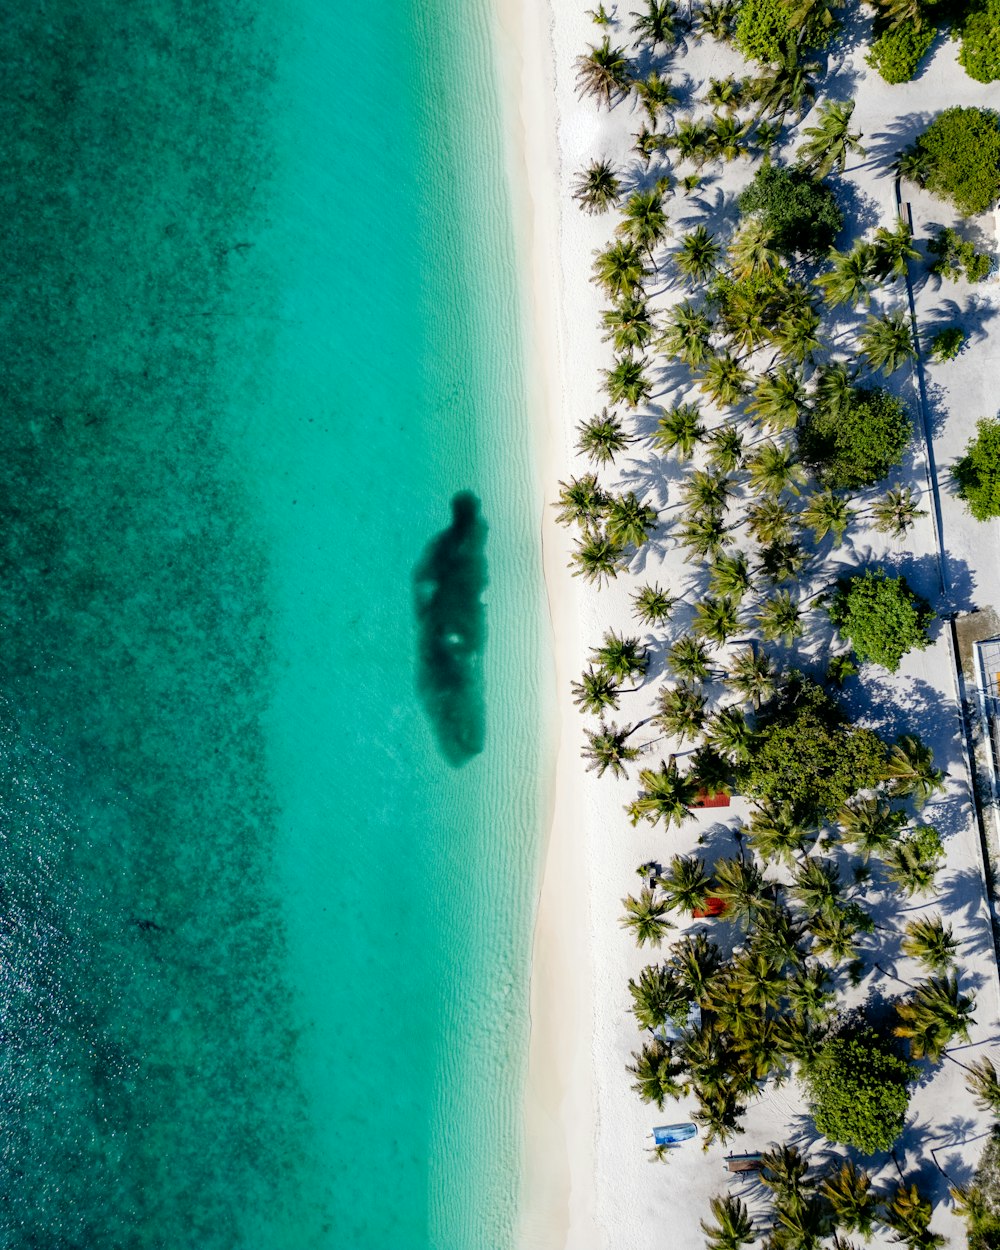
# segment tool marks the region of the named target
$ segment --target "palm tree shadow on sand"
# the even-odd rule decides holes
[[[483,656],[487,635],[483,594],[488,582],[485,550],[488,527],[480,512],[479,500],[472,492],[460,492],[451,499],[452,523],[429,541],[413,574],[414,607],[418,633],[416,684],[419,696],[430,721],[443,757],[456,768],[484,750],[485,716]]]

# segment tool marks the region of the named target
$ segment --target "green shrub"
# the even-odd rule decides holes
[[[960,354],[967,337],[964,331],[958,327],[949,327],[938,332],[931,341],[930,348],[930,358],[936,362],[942,362],[954,359]]]
[[[825,1043],[815,1061],[806,1068],[804,1076],[817,1129],[831,1141],[855,1147],[868,1155],[889,1150],[902,1131],[909,1100],[908,1084],[917,1073],[910,1064],[885,1050],[871,1032],[853,1037],[837,1037]]]
[[[759,217],[773,236],[774,248],[785,254],[826,254],[843,226],[843,218],[830,189],[823,181],[815,178],[805,170],[774,165],[766,160],[739,199],[741,214]]]
[[[846,408],[835,412],[819,408],[799,427],[798,438],[801,455],[827,486],[836,489],[855,489],[874,484],[886,477],[892,468],[900,463],[913,431],[903,402],[883,389],[856,388]]]
[[[956,281],[964,274],[969,282],[983,281],[993,269],[993,257],[988,253],[978,253],[972,243],[963,239],[956,230],[950,227],[944,227],[928,242],[928,250],[938,258],[930,266],[930,271],[941,278]]]
[[[742,0],[734,34],[734,41],[737,47],[747,58],[766,63],[779,61],[783,47],[794,40],[788,16],[788,6],[780,0]]]
[[[883,33],[873,43],[866,59],[889,84],[896,84],[911,80],[914,76],[921,61],[928,51],[937,33],[933,25],[927,24],[918,29],[912,20],[906,19],[896,27]]]
[[[1000,421],[993,419],[982,419],[977,424],[978,436],[968,444],[965,456],[956,463],[954,470],[959,496],[964,499],[971,513],[976,519],[984,521],[1000,515]]]
[[[959,61],[970,77],[980,82],[987,83],[1000,78],[1000,0],[986,0],[983,4],[971,11],[967,17],[962,28]]]
[[[924,185],[933,192],[951,201],[963,215],[975,215],[988,209],[1000,193],[1000,119],[994,110],[970,107],[955,107],[944,111],[915,142],[916,156],[925,160]]]
[[[828,608],[830,619],[842,637],[849,641],[860,660],[870,660],[895,673],[903,656],[913,649],[923,650],[929,643],[928,627],[935,615],[927,601],[912,591],[903,577],[891,576],[879,567],[840,580]]]

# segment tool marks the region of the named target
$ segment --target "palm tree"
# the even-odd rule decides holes
[[[714,355],[708,360],[698,384],[701,390],[721,406],[731,406],[737,404],[746,391],[749,376],[746,370],[728,352],[721,355]]]
[[[733,481],[727,476],[696,469],[687,475],[681,487],[681,491],[686,508],[689,512],[703,510],[722,512],[726,507],[733,489]]]
[[[953,974],[932,977],[918,985],[909,999],[896,1005],[896,1012],[900,1022],[894,1029],[895,1035],[909,1040],[910,1054],[917,1058],[926,1058],[933,1063],[938,1063],[948,1044],[956,1037],[969,1042],[969,1027],[974,1021],[975,994],[963,995],[959,992],[957,976]]]
[[[966,1086],[975,1097],[977,1106],[983,1110],[995,1114],[1000,1113],[1000,1078],[992,1061],[987,1056],[983,1056],[969,1065],[969,1073],[966,1079]]]
[[[605,406],[600,414],[589,421],[580,423],[578,427],[578,436],[577,448],[593,462],[602,465],[613,463],[615,456],[627,448],[634,439],[625,433],[623,425],[616,413],[610,412]]]
[[[697,795],[697,784],[679,772],[672,756],[668,764],[662,762],[659,770],[646,769],[640,772],[641,789],[638,798],[626,808],[634,826],[642,819],[655,826],[661,819],[668,828],[672,824],[680,825],[691,812],[691,805]]]
[[[841,907],[842,889],[839,869],[834,861],[809,859],[795,867],[791,892],[810,916],[822,915],[829,918]]]
[[[647,542],[650,534],[656,527],[658,516],[655,508],[647,504],[640,503],[634,492],[629,491],[619,496],[611,495],[606,511],[606,528],[609,539],[623,548],[630,545],[640,547]]]
[[[940,844],[925,844],[924,840],[907,838],[892,845],[885,856],[886,877],[909,897],[931,891],[935,885],[936,875],[941,866]]]
[[[728,112],[735,112],[739,107],[742,95],[742,84],[731,76],[722,79],[710,78],[710,84],[705,96],[705,102],[715,111],[724,110]]]
[[[925,802],[935,793],[945,790],[944,773],[933,766],[933,751],[915,735],[902,735],[891,748],[882,778],[890,782],[890,792],[893,797],[912,796],[918,808],[922,808]]]
[[[614,367],[610,370],[604,370],[606,391],[613,403],[627,403],[632,409],[647,401],[651,393],[651,384],[644,370],[646,363],[644,359],[635,359],[629,354],[617,359]]]
[[[695,619],[692,626],[694,632],[719,646],[724,646],[730,637],[740,629],[740,622],[737,603],[728,596],[713,597],[709,596],[695,604]]]
[[[821,365],[815,374],[816,397],[818,405],[826,412],[835,416],[843,414],[849,406],[853,397],[853,386],[854,376],[843,362]]]
[[[750,702],[756,710],[774,695],[777,687],[777,671],[771,659],[762,651],[757,651],[752,646],[731,660],[728,674],[726,681],[742,700]]]
[[[693,369],[699,368],[710,354],[710,337],[713,323],[704,312],[686,301],[670,309],[662,340],[662,346],[667,353]]]
[[[760,573],[772,587],[785,581],[798,581],[808,559],[799,542],[789,541],[782,543],[778,542],[769,544],[761,549],[756,571]]]
[[[820,915],[810,918],[809,927],[813,940],[813,952],[829,954],[835,964],[856,959],[858,952],[855,940],[860,930],[852,916],[843,911],[837,911],[827,915]]]
[[[752,732],[741,709],[737,707],[728,707],[719,710],[708,718],[703,732],[707,743],[719,754],[730,760],[737,762],[745,762],[749,757],[752,738]]]
[[[697,444],[704,436],[705,430],[701,422],[698,408],[692,404],[681,404],[668,411],[664,410],[657,422],[657,428],[652,437],[654,445],[657,449],[668,453],[674,451],[681,462],[690,459]]]
[[[682,237],[679,250],[674,254],[674,260],[678,268],[688,281],[699,286],[706,284],[717,272],[721,249],[714,236],[700,223],[694,230]]]
[[[914,493],[910,487],[904,487],[897,483],[895,487],[889,489],[881,500],[877,501],[871,508],[874,527],[880,532],[889,534],[895,538],[903,538],[918,518],[927,515],[927,511],[919,508]]]
[[[690,777],[696,783],[703,794],[712,796],[732,794],[733,780],[733,770],[730,760],[723,754],[717,751],[710,744],[704,744],[695,751],[691,760]]]
[[[626,764],[638,758],[640,749],[628,745],[627,739],[635,730],[635,726],[620,728],[613,722],[609,723],[602,720],[597,730],[584,729],[584,733],[588,741],[587,746],[583,748],[581,754],[587,761],[587,771],[596,770],[599,777],[609,770],[618,778],[627,776]]]
[[[801,1209],[814,1187],[814,1182],[808,1175],[810,1166],[795,1146],[782,1145],[763,1153],[761,1170],[759,1174],[761,1182],[774,1194],[776,1203],[786,1211]]]
[[[618,232],[633,240],[637,244],[645,249],[650,257],[655,246],[662,241],[667,232],[667,216],[663,208],[663,197],[656,189],[648,191],[636,190],[630,195],[623,209],[623,219],[618,228]]]
[[[605,632],[602,645],[592,651],[592,661],[604,669],[607,673],[620,682],[644,676],[650,662],[648,652],[637,637],[630,637],[618,634],[613,629]]]
[[[572,478],[569,483],[559,482],[560,494],[554,506],[560,509],[556,519],[562,524],[579,524],[585,527],[595,526],[602,517],[607,501],[607,494],[600,488],[596,474],[587,474],[579,478]]]
[[[805,114],[815,97],[815,87],[809,76],[818,72],[821,67],[817,61],[800,61],[796,49],[789,49],[778,63],[765,69],[752,85],[753,93],[759,105],[757,117],[778,115],[782,117],[789,111],[799,116]]]
[[[723,425],[712,431],[706,440],[708,446],[707,459],[712,470],[719,473],[734,473],[741,467],[743,462],[743,438],[739,431],[731,425]]]
[[[705,33],[720,41],[725,41],[732,32],[739,6],[732,0],[709,0],[701,8],[698,14],[698,20],[701,30]]]
[[[736,552],[731,554],[725,553],[718,555],[711,565],[709,571],[709,585],[712,593],[732,600],[734,605],[738,605],[753,586],[753,579],[745,552]]]
[[[612,301],[634,295],[641,290],[647,273],[639,246],[632,239],[616,239],[605,251],[595,253],[593,281],[600,285]]]
[[[674,676],[682,680],[697,681],[704,681],[709,679],[712,669],[707,646],[703,641],[689,635],[685,635],[672,644],[667,654],[666,662]]]
[[[705,721],[705,698],[694,688],[683,683],[673,687],[662,686],[658,696],[657,710],[654,720],[667,736],[694,740],[699,736]]]
[[[691,999],[701,1003],[707,997],[714,979],[723,963],[723,957],[720,948],[703,934],[699,933],[694,935],[686,934],[673,948],[670,959],[670,965]]]
[[[849,151],[862,156],[866,155],[865,148],[860,144],[861,132],[850,133],[850,122],[855,106],[854,100],[838,102],[828,101],[819,107],[819,125],[805,128],[804,133],[808,138],[800,147],[797,153],[798,163],[811,171],[818,178],[823,178],[836,168],[839,173],[843,173]]]
[[[754,862],[742,859],[722,859],[715,865],[715,883],[713,893],[727,904],[727,918],[751,923],[761,911],[772,907],[771,890],[773,884]]]
[[[865,864],[873,852],[880,853],[896,841],[906,821],[905,813],[893,810],[888,805],[876,798],[856,798],[842,807],[836,815],[841,828],[840,842],[854,848]]]
[[[814,540],[818,545],[829,533],[832,537],[834,547],[840,547],[849,524],[854,518],[854,514],[850,509],[846,500],[829,490],[814,493],[809,496],[806,506],[799,515],[800,522],[812,531]]]
[[[599,104],[603,102],[610,108],[619,100],[627,96],[631,82],[631,65],[623,48],[611,45],[609,36],[605,36],[600,45],[591,45],[590,52],[576,59],[578,94],[595,96]]]
[[[693,856],[681,856],[674,855],[669,868],[659,881],[670,909],[688,913],[703,908],[711,892],[712,882],[711,876],[706,872],[704,861]]]
[[[901,1184],[884,1206],[884,1222],[897,1233],[894,1240],[902,1242],[913,1250],[934,1250],[945,1243],[945,1237],[931,1232],[929,1226],[933,1211],[933,1203],[923,1198],[915,1183],[907,1187]]]
[[[883,316],[869,316],[857,337],[861,353],[868,361],[872,368],[891,374],[917,353],[906,316],[900,309]]]
[[[641,623],[656,626],[662,626],[668,621],[676,601],[656,583],[646,585],[633,595],[633,613]]]
[[[751,946],[736,955],[731,966],[733,983],[744,1006],[765,1011],[769,1008],[776,1008],[782,999],[785,988],[785,979],[780,968],[775,967],[773,960]]]
[[[900,151],[892,165],[892,169],[899,177],[915,183],[921,187],[925,186],[928,178],[933,171],[933,158],[924,147],[913,144]]]
[[[872,1191],[870,1175],[864,1170],[857,1167],[852,1160],[842,1161],[840,1169],[823,1180],[821,1187],[822,1194],[829,1202],[838,1226],[849,1231],[858,1232],[867,1240],[872,1233],[879,1206],[877,1195]]]
[[[832,268],[815,278],[814,283],[821,288],[826,305],[831,308],[844,304],[855,306],[860,302],[870,303],[872,289],[877,282],[876,251],[872,244],[860,242],[845,254],[833,249],[828,253]]]
[[[751,481],[751,488],[754,493],[775,496],[786,490],[795,495],[799,495],[799,487],[806,481],[806,471],[789,447],[781,447],[769,440],[762,444],[747,463]]]
[[[821,1026],[829,1020],[831,1004],[835,999],[830,970],[818,961],[804,963],[786,982],[785,993],[794,1016],[808,1025]]]
[[[621,185],[618,175],[614,167],[609,161],[601,159],[593,161],[578,174],[573,191],[574,198],[578,201],[582,210],[592,215],[605,213],[617,204]]]
[[[600,586],[616,577],[625,567],[622,559],[623,548],[600,529],[596,528],[591,530],[587,530],[577,544],[571,556],[570,564],[574,576],[581,576],[586,581]]]
[[[818,1195],[812,1194],[800,1203],[789,1205],[779,1204],[776,1208],[777,1222],[769,1242],[775,1250],[819,1250],[823,1240],[830,1231],[830,1221],[826,1205]]]
[[[626,911],[620,921],[621,926],[631,931],[635,937],[637,946],[641,948],[648,942],[651,946],[659,946],[667,931],[675,927],[666,917],[668,905],[664,899],[657,897],[649,888],[643,888],[638,899],[630,895],[625,897],[621,902]]]
[[[633,1052],[632,1057],[635,1062],[625,1069],[636,1078],[631,1088],[638,1094],[644,1103],[654,1103],[661,1111],[666,1100],[679,1098],[684,1091],[684,1086],[677,1079],[684,1071],[684,1065],[674,1060],[672,1046],[658,1037],[643,1044],[640,1052]]]
[[[607,709],[618,710],[620,684],[602,667],[595,668],[592,663],[583,673],[580,681],[571,683],[575,704],[580,707],[581,712],[600,715]]]
[[[737,1197],[730,1195],[711,1197],[710,1202],[714,1223],[701,1222],[701,1227],[706,1236],[708,1250],[740,1250],[740,1246],[752,1244],[757,1238],[755,1226],[749,1215],[746,1205]]]
[[[747,412],[752,415],[769,429],[778,432],[795,428],[804,410],[806,395],[801,377],[795,369],[782,365],[774,372],[764,375],[754,388],[752,401],[747,405]]]
[[[655,128],[661,112],[669,111],[678,101],[673,92],[671,79],[660,75],[656,69],[650,71],[647,77],[637,79],[634,84],[638,96],[652,124]]]
[[[640,1029],[658,1030],[673,1016],[680,1013],[686,1014],[688,1006],[687,994],[674,971],[665,965],[646,966],[641,972],[638,981],[629,979],[628,987],[632,1000],[631,1010]]]
[[[741,121],[730,115],[722,115],[715,113],[708,134],[708,145],[711,155],[728,161],[736,160],[747,153],[747,148],[743,141],[751,128],[751,123]]]
[[[796,862],[796,856],[802,854],[814,836],[814,831],[802,822],[791,803],[787,802],[769,802],[752,813],[747,837],[751,848],[766,862],[777,859],[790,866]]]
[[[744,280],[771,273],[780,263],[780,256],[774,246],[774,231],[760,219],[752,218],[742,226],[730,246],[729,255],[733,274],[737,280]]]
[[[689,518],[683,523],[678,532],[678,541],[688,552],[686,559],[689,563],[692,560],[716,559],[725,547],[733,542],[731,533],[720,513],[705,512]]]
[[[679,161],[690,160],[699,168],[703,165],[709,154],[710,129],[706,123],[699,119],[684,118],[677,126],[670,140],[671,145],[677,153]]]
[[[801,609],[788,590],[779,590],[761,606],[756,618],[763,637],[770,641],[776,641],[788,644],[803,634],[803,627]]]
[[[655,328],[645,297],[639,294],[627,294],[620,296],[612,308],[603,311],[601,315],[603,325],[607,331],[602,340],[612,342],[617,353],[642,352],[649,346],[655,336]]]
[[[763,545],[791,541],[795,532],[793,524],[793,515],[788,506],[773,498],[766,498],[754,504],[746,510],[745,519],[749,531],[756,540]]]
[[[747,1109],[741,1101],[739,1091],[730,1085],[711,1088],[696,1086],[695,1093],[700,1106],[692,1115],[692,1119],[705,1130],[703,1149],[708,1149],[715,1141],[725,1144],[737,1134],[745,1131],[739,1121]],[[711,1238],[707,1243],[709,1250],[716,1250],[719,1246],[727,1247],[732,1243]],[[728,1197],[720,1201],[737,1203],[738,1199]]]
[[[646,11],[641,13],[634,12],[630,14],[636,19],[631,30],[637,35],[636,46],[645,41],[655,46],[659,44],[672,45],[675,39],[675,23],[676,7],[672,0],[646,0]]]
[[[902,948],[904,952],[920,961],[932,973],[946,972],[954,962],[959,943],[954,939],[951,926],[945,926],[940,916],[915,918],[906,924]]]
[[[874,247],[876,272],[880,278],[905,276],[910,262],[921,260],[921,253],[912,246],[912,233],[908,224],[900,218],[894,231],[883,227],[878,227]]]
[[[813,308],[809,307],[785,312],[779,319],[777,328],[773,333],[774,341],[784,355],[799,364],[813,361],[814,353],[822,347],[817,331],[820,325],[820,318]]]

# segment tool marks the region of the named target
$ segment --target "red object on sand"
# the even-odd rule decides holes
[[[709,896],[706,900],[704,906],[693,909],[692,914],[694,918],[700,918],[713,917],[724,915],[727,910],[727,904],[723,899],[713,896]]]
[[[722,793],[712,793],[705,791],[700,791],[691,805],[696,808],[721,808],[730,806],[730,796]]]

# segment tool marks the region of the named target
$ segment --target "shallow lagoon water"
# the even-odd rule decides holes
[[[548,705],[537,539],[538,509],[520,361],[519,310],[485,2],[363,6],[354,14],[299,0],[164,0],[142,5],[60,3],[4,16],[13,69],[4,101],[5,213],[13,229],[0,296],[5,346],[0,706],[0,798],[5,859],[0,1077],[6,1147],[0,1158],[0,1247],[500,1247],[510,1242],[515,1215],[531,913],[543,814]],[[450,756],[428,711],[413,578],[461,492],[474,494],[487,524],[473,734]]]

